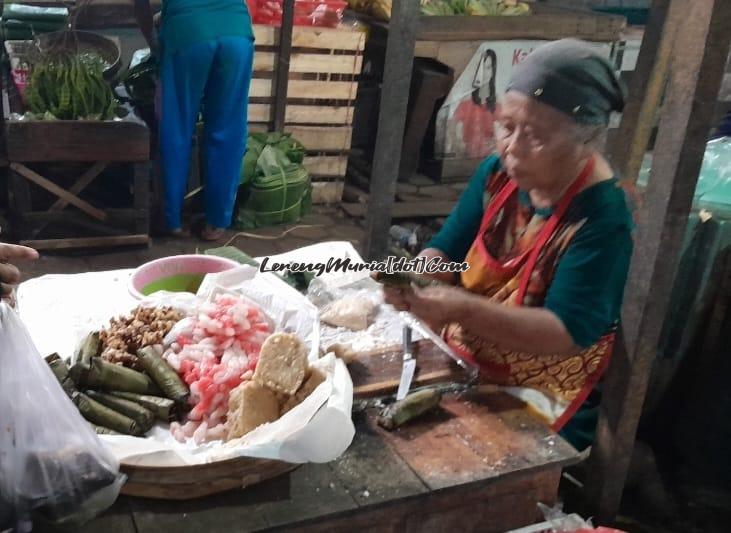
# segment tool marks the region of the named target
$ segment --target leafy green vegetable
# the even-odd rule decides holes
[[[106,64],[99,55],[86,53],[69,55],[61,53],[47,56],[34,65],[26,91],[27,102],[31,112],[36,115],[41,115],[47,119],[53,118],[63,120],[90,119],[99,120],[112,119],[117,113],[117,100],[111,88],[104,79],[103,74]]]

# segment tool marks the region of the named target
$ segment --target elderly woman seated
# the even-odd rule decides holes
[[[624,92],[611,66],[591,45],[575,40],[562,40],[540,47],[518,65],[497,108],[495,130],[497,153],[483,160],[444,226],[420,256],[469,263],[469,270],[459,275],[440,275],[441,280],[453,285],[426,288],[386,289],[386,299],[400,309],[409,310],[439,331],[458,354],[479,364],[484,381],[506,386],[543,416],[551,426],[581,450],[592,443],[598,405],[598,385],[610,358],[632,251],[632,219],[624,193],[610,165],[599,151],[611,112],[623,110]]]

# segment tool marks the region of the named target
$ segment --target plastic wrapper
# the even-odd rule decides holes
[[[342,0],[295,0],[293,25],[304,26],[329,27],[334,28],[338,26],[342,20],[344,11],[348,3]],[[263,24],[275,26],[281,26],[283,6],[283,0],[247,0],[254,24]]]
[[[698,208],[731,208],[731,137],[721,137],[707,143],[702,165],[694,195],[694,202]],[[647,186],[652,165],[652,156],[648,153],[643,160],[638,181],[638,185]]]
[[[10,528],[21,533],[31,531],[34,525],[47,525],[77,527],[114,503],[124,480],[114,457],[98,438],[91,426],[83,419],[62,388],[53,372],[38,352],[21,320],[7,304],[0,303],[0,457],[0,530]]]

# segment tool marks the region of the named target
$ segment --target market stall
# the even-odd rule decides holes
[[[148,128],[131,108],[122,106],[112,88],[121,65],[119,42],[93,33],[76,31],[43,34],[37,41],[5,40],[8,69],[2,73],[3,107],[3,130],[9,174],[10,212],[14,229],[22,242],[40,249],[52,249],[147,244],[149,240],[150,141]],[[113,195],[128,199],[117,201],[108,194],[88,195],[103,175],[106,185],[103,189],[117,189]]]
[[[365,274],[332,272],[310,282],[305,296],[276,276],[209,255],[158,261],[136,270],[45,276],[22,284],[18,296],[19,311],[41,355],[59,354],[46,360],[83,416],[94,423],[101,438],[113,452],[127,478],[121,493],[154,500],[122,498],[112,512],[97,519],[95,527],[112,520],[123,530],[132,510],[159,528],[163,521],[171,528],[196,527],[211,517],[206,498],[185,505],[199,510],[195,519],[159,514],[175,505],[152,501],[194,499],[214,494],[219,524],[232,526],[246,514],[248,530],[263,527],[343,528],[356,522],[369,527],[477,527],[496,532],[531,524],[540,517],[536,503],[555,504],[561,469],[580,460],[578,453],[544,425],[521,401],[495,388],[474,386],[472,368],[458,365],[424,327],[382,303],[380,286]],[[217,425],[224,419],[229,432],[237,426],[235,391],[256,385],[259,373],[270,372],[265,388],[291,378],[290,372],[266,370],[270,338],[283,335],[298,336],[307,348],[311,376],[323,371],[324,379],[313,386],[296,384],[275,396],[292,410],[250,423],[241,437],[224,436]],[[228,413],[216,407],[223,399],[206,400],[205,357],[197,363],[193,347],[219,343],[223,354],[212,368],[212,376],[234,363],[228,351],[239,345],[249,354],[246,372],[229,384]],[[144,360],[157,357],[144,346],[133,356],[134,347],[160,342],[163,337],[162,357],[188,387],[187,414],[168,425],[182,404]],[[325,243],[268,258],[274,262],[326,260],[331,257],[361,260],[348,243]],[[399,403],[392,400],[400,381],[404,348],[411,351],[417,364],[411,394]],[[199,297],[187,292],[150,292],[157,288],[196,290],[181,270],[207,260],[215,262],[221,273],[195,277]],[[136,373],[137,392],[120,390],[121,377],[112,384],[96,369],[109,363],[119,367],[112,374]],[[246,306],[247,323],[233,321],[221,334],[209,320],[221,320],[240,306]],[[155,425],[140,427],[140,404],[154,410],[167,409]],[[136,431],[118,415],[105,414],[101,406],[123,411],[139,424]],[[405,323],[414,326],[414,346],[400,344]],[[247,417],[263,411],[264,403],[247,403]],[[272,325],[258,335],[257,312]],[[257,484],[257,488],[218,496],[218,492]],[[230,512],[220,513],[220,499],[232,498]],[[232,250],[215,253],[243,259]],[[146,393],[163,399],[140,399]],[[107,296],[101,302],[94,296],[102,292]],[[351,327],[335,326],[345,319]],[[125,399],[139,403],[130,408]],[[150,393],[156,383],[161,392]],[[101,330],[96,339],[88,333]]]

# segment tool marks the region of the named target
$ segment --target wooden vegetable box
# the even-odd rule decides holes
[[[285,130],[303,143],[307,150],[305,165],[313,178],[313,203],[336,203],[341,200],[351,141],[354,104],[367,34],[352,28],[327,28],[295,26],[293,30],[285,122]],[[271,126],[274,95],[273,78],[279,39],[279,28],[255,24],[256,51],[254,61],[254,75],[250,91],[249,122],[250,131],[267,131]]]

